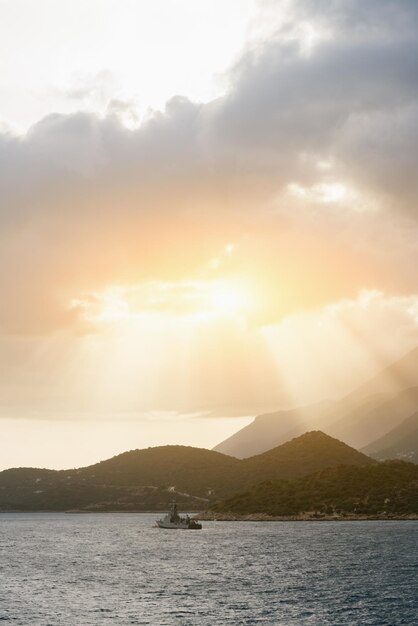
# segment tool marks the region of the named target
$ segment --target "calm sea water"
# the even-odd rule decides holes
[[[418,522],[362,522],[252,523],[206,522],[202,531],[164,531],[151,527],[157,515],[133,514],[0,514],[0,621],[17,625],[68,625],[75,626],[117,624],[185,625],[312,625],[411,626],[418,623],[418,566],[417,543]]]

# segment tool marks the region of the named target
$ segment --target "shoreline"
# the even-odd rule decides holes
[[[203,521],[250,522],[286,522],[290,521],[307,522],[352,521],[418,521],[418,514],[384,514],[342,515],[330,515],[312,514],[306,513],[297,515],[277,516],[272,516],[265,514],[256,514],[238,515],[230,513],[217,513],[207,512],[199,515],[198,520]]]
[[[205,522],[302,522],[369,521],[418,521],[418,514],[368,514],[356,515],[352,514],[346,515],[326,515],[305,513],[297,515],[275,516],[259,513],[240,515],[229,513],[217,513],[210,511],[200,513],[196,511],[189,510],[188,512],[194,519]],[[49,514],[53,513],[69,515],[110,514],[151,514],[160,515],[167,512],[164,510],[138,510],[134,511],[108,510],[94,511],[73,509],[75,510],[0,510],[0,514]]]
[[[76,509],[72,510],[56,510],[52,509],[30,510],[17,510],[13,509],[7,510],[0,510],[0,514],[30,514],[34,513],[39,514],[48,514],[52,513],[71,514],[107,514],[109,513],[114,514],[118,513],[125,514],[150,514],[161,515],[167,513],[167,507],[166,509],[152,510],[119,510],[115,509],[103,510],[80,510]],[[199,511],[187,509],[186,512],[196,517]]]

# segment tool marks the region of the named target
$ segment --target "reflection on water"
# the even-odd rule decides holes
[[[202,531],[164,531],[152,527],[157,515],[133,514],[0,514],[0,620],[17,625],[74,625],[130,624],[210,626],[232,624],[337,626],[341,625],[382,626],[410,625],[417,623],[418,605],[416,590],[418,522],[290,522],[252,523],[206,522]]]

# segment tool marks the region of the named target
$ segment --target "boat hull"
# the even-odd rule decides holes
[[[156,523],[159,528],[166,529],[175,529],[186,530],[195,529],[199,529],[203,528],[201,524],[193,521],[188,524],[186,523],[182,523],[178,524],[171,522],[163,522],[165,521],[158,520]]]
[[[156,520],[156,524],[159,528],[166,529],[179,529],[183,530],[192,529],[201,529],[202,525],[194,519],[191,519],[188,514],[186,517],[181,517],[178,513],[177,505],[174,501],[172,507],[170,514],[169,512],[163,519]]]

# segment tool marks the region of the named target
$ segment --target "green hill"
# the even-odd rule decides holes
[[[418,465],[401,461],[388,461],[359,467],[353,466],[342,466],[331,468],[294,480],[285,480],[267,481],[253,487],[249,490],[217,504],[212,510],[218,513],[236,516],[300,516],[319,517],[327,515],[350,516],[356,515],[381,516],[418,515]]]
[[[232,475],[238,460],[209,450],[183,446],[164,446],[140,450],[129,451],[94,465],[79,469],[58,471],[29,468],[10,469],[0,472],[0,510],[65,510],[72,509],[105,510],[155,510],[166,509],[175,495],[178,505],[191,509],[202,509],[202,502],[208,502],[213,497],[219,498],[232,494],[225,484],[225,476]]]
[[[234,478],[240,461],[234,458],[207,449],[176,445],[164,446],[126,452],[114,457],[83,469],[79,470],[79,476],[97,483],[126,486],[145,485],[156,485],[168,488],[174,486],[176,490],[194,494],[202,497],[208,497],[213,491],[219,497],[230,490],[228,486],[228,477]]]
[[[373,462],[367,456],[320,432],[310,432],[273,450],[246,460],[239,460],[210,450],[181,446],[166,446],[130,451],[85,468],[58,471],[26,468],[12,469],[0,472],[0,510],[156,510],[167,509],[174,496],[182,509],[201,510],[220,500],[263,480],[282,478],[295,478],[326,467],[347,464],[361,465]]]
[[[247,482],[254,484],[263,480],[278,478],[296,478],[326,468],[341,465],[365,465],[373,463],[372,459],[342,442],[327,435],[320,431],[311,431],[268,451],[241,461],[241,472],[248,478]]]

